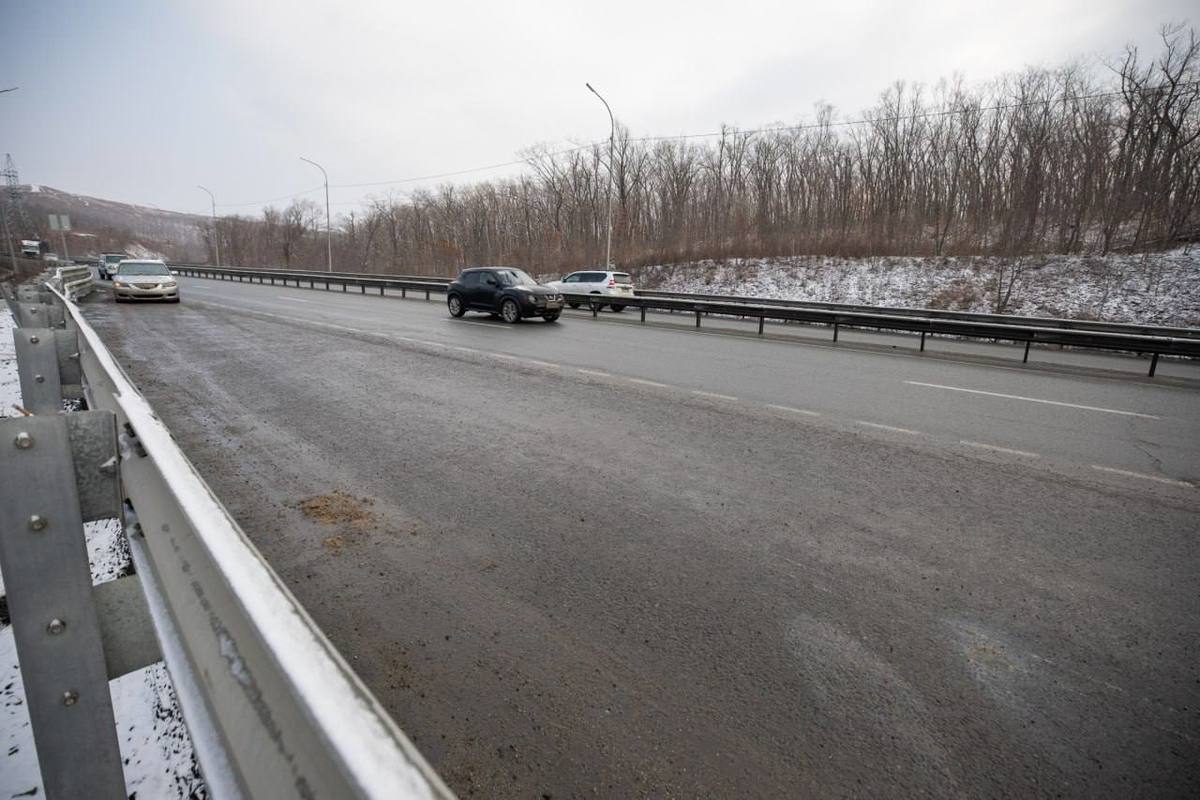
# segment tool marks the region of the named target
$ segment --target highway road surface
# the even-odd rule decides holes
[[[1164,361],[1159,380],[1144,380],[1145,361],[1119,356],[1034,351],[1035,366],[1021,367],[1019,349],[938,341],[921,357],[903,337],[846,336],[835,346],[823,330],[774,325],[765,340],[750,336],[735,322],[656,319],[643,327],[630,312],[506,326],[479,315],[451,321],[442,303],[184,279],[182,305],[114,305],[103,294],[85,303],[86,313],[256,545],[451,787],[464,797],[1197,796],[1200,780],[1200,368]]]

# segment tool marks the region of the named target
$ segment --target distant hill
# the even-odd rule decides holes
[[[42,185],[24,186],[22,205],[34,231],[21,231],[18,238],[28,238],[35,233],[50,244],[51,250],[57,252],[62,248],[59,233],[50,230],[48,214],[66,214],[70,216],[72,230],[66,243],[72,256],[87,256],[109,251],[120,251],[143,257],[154,255],[182,261],[205,261],[207,251],[201,230],[209,223],[207,217],[124,203],[72,193]]]

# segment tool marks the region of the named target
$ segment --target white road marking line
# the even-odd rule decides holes
[[[861,420],[854,420],[858,424],[879,429],[912,435],[921,435],[920,431],[877,423]]]
[[[475,349],[459,346],[455,346],[451,345],[450,348],[459,351],[469,353],[478,353],[481,352]]]
[[[960,444],[972,447],[995,451],[1008,454],[1035,458],[1039,458],[1041,454],[977,442],[968,440],[960,440]]]
[[[545,367],[554,368],[559,368],[559,365],[554,363],[533,359],[523,359],[524,363]]]
[[[691,393],[698,396],[729,401],[737,401],[740,399],[733,396],[699,390],[691,390]]]
[[[638,378],[626,378],[627,381],[638,384],[659,388],[671,388],[666,384]]]
[[[1187,482],[1132,471],[1097,465],[1091,465],[1092,468],[1096,470],[1130,477],[1153,481],[1170,485],[1193,488],[1193,485]]]
[[[819,412],[796,408],[787,406],[771,404],[765,404],[766,407],[781,411],[809,416],[820,416]]]
[[[287,300],[294,302],[307,303],[311,303],[312,301],[306,299],[296,298],[288,296],[276,296],[276,299],[280,299]]]
[[[1159,416],[1142,413],[1049,400],[994,392],[913,381],[905,381],[906,384],[917,386],[1010,399],[1063,407],[1157,420]]]
[[[577,372],[584,374],[600,377],[613,377],[610,373],[603,372],[603,371],[587,369],[583,368],[577,368]]]
[[[521,360],[519,357],[507,354],[499,353],[490,353],[493,357],[505,360],[516,361]]]
[[[479,321],[475,321],[459,319],[448,319],[444,322],[451,324],[467,324],[488,327],[489,329],[506,332],[514,332],[514,329],[510,327],[505,327],[499,324]]]

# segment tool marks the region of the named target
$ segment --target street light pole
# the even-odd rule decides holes
[[[613,165],[615,142],[615,121],[609,104],[589,83],[585,83],[586,87],[602,101],[610,117],[610,139],[608,168],[609,178],[607,197],[607,226],[605,262],[606,270],[611,269],[612,207]]]
[[[211,191],[204,187],[198,185],[198,188],[209,194],[211,202],[211,212],[214,247],[215,245],[216,266],[221,267],[221,261],[219,245],[219,235],[215,210],[215,197]]]
[[[326,228],[327,238],[327,271],[332,273],[332,266],[331,225],[328,176],[324,168],[316,162],[300,156],[301,160],[313,165],[317,167],[322,173],[324,178],[327,224]]]

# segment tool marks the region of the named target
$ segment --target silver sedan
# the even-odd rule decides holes
[[[115,302],[122,302],[128,300],[162,300],[170,302],[179,302],[180,296],[177,280],[162,260],[122,260],[113,276],[113,291]]]

